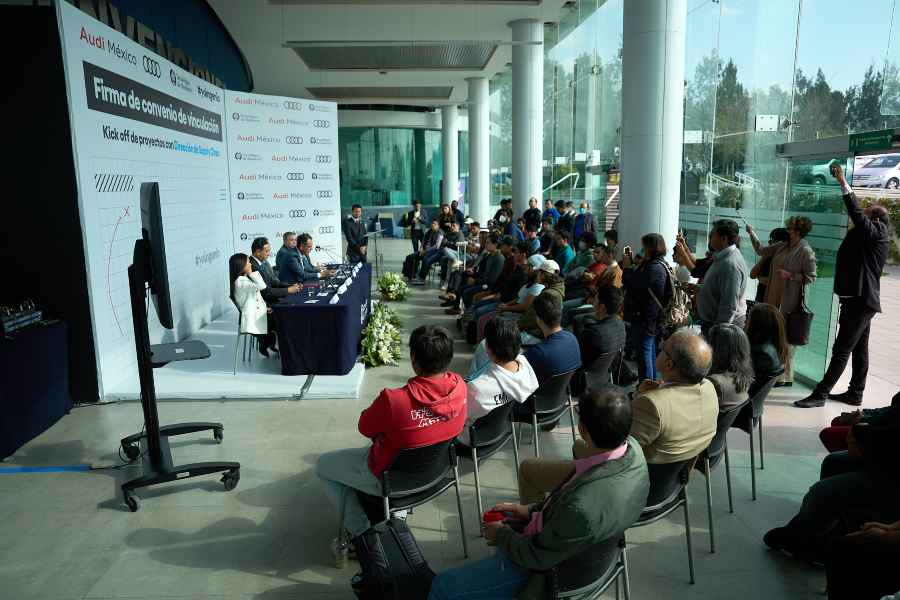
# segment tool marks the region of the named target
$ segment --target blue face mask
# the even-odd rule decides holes
[[[586,208],[585,207],[581,207],[580,206],[579,211],[580,214],[584,214],[586,212]]]

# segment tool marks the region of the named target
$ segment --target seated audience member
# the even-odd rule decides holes
[[[450,267],[460,259],[458,248],[457,244],[465,242],[465,236],[461,229],[461,223],[454,221],[451,225],[449,234],[445,235],[442,243],[441,252],[436,260],[440,262],[440,283],[442,287],[446,284]],[[426,276],[419,275],[423,279],[426,277],[430,263],[426,269],[424,262],[422,269]]]
[[[445,571],[433,580],[429,600],[474,599],[553,598],[555,593],[546,574],[554,567],[582,553],[592,546],[620,535],[636,521],[645,505],[649,487],[647,467],[640,448],[628,434],[632,419],[630,401],[621,389],[611,386],[582,395],[578,401],[579,420],[578,429],[585,448],[585,457],[574,461],[526,460],[521,469],[555,492],[545,500],[540,492],[527,487],[528,479],[521,478],[520,503],[499,503],[493,509],[512,513],[506,521],[483,524],[486,543],[498,549],[492,556]]]
[[[590,367],[596,359],[605,354],[623,350],[626,340],[626,332],[624,323],[619,317],[623,301],[623,295],[620,289],[612,286],[607,286],[597,289],[596,293],[589,298],[594,310],[594,315],[581,318],[576,322],[575,333],[579,345],[581,361],[585,368]]]
[[[229,260],[230,284],[230,297],[240,312],[240,332],[251,334],[257,339],[259,352],[265,357],[269,357],[268,349],[275,350],[275,320],[271,317],[272,309],[266,303],[261,293],[266,288],[266,284],[260,272],[252,270],[248,256],[242,253],[238,253],[231,256]]]
[[[900,600],[900,572],[897,568],[897,558],[900,554],[900,520],[891,523],[883,522],[871,522],[863,523],[858,530],[837,539],[827,548],[825,562],[828,600]]]
[[[474,296],[474,302],[472,306],[472,317],[476,322],[483,315],[496,310],[499,305],[514,302],[521,287],[525,284],[527,277],[525,270],[527,251],[526,242],[520,242],[507,247],[508,256],[506,260],[512,268],[508,273],[505,265],[501,275],[490,289]]]
[[[535,312],[537,324],[542,334],[539,342],[526,348],[525,355],[537,375],[538,381],[542,384],[557,375],[577,369],[582,363],[578,341],[572,333],[562,329],[560,323],[561,302],[559,294],[554,294],[551,290],[545,289],[534,301],[532,305]]]
[[[467,231],[466,235],[467,241],[474,242],[477,244],[480,242],[480,236],[481,230],[480,223],[476,221],[471,221],[467,223]]]
[[[584,272],[588,267],[594,263],[593,249],[596,245],[596,238],[594,232],[585,232],[578,238],[576,256],[569,264],[565,274],[573,273],[577,270],[579,274]]]
[[[528,310],[532,302],[544,290],[544,284],[540,282],[540,268],[547,260],[541,255],[537,254],[530,257],[525,261],[523,271],[525,278],[514,298],[507,302],[498,303],[493,311],[485,311],[476,309],[475,314],[478,321],[478,333],[477,338],[481,341],[486,323],[494,318],[506,318],[518,322],[520,316]]]
[[[712,349],[712,361],[707,378],[713,383],[718,397],[720,411],[727,411],[745,403],[749,398],[748,391],[754,377],[750,345],[746,335],[742,329],[732,324],[717,324],[710,330],[708,341]]]
[[[344,514],[343,526],[353,539],[370,528],[370,523],[355,491],[377,496],[381,494],[380,475],[389,467],[401,450],[436,444],[456,437],[462,430],[466,417],[466,385],[460,376],[448,370],[453,354],[453,340],[449,332],[441,327],[426,325],[415,329],[409,337],[410,359],[415,375],[401,388],[383,390],[370,406],[360,414],[358,426],[359,432],[373,443],[366,447],[344,449],[321,454],[316,465],[317,475],[323,482],[327,493],[339,513]],[[339,548],[341,540],[334,546]]]
[[[553,258],[560,267],[560,272],[564,274],[567,270],[569,263],[575,259],[575,253],[569,243],[571,235],[568,230],[564,230],[556,229],[554,236],[554,245]]]
[[[413,254],[411,283],[416,284],[423,283],[422,278],[418,276],[420,270],[420,266],[427,257],[432,258],[439,255],[443,243],[444,233],[440,226],[438,219],[436,218],[431,221],[430,229],[425,234],[419,249],[418,254]]]
[[[490,234],[485,242],[484,246],[486,255],[479,263],[473,276],[463,280],[454,292],[448,293],[448,297],[446,313],[452,315],[463,314],[460,305],[461,300],[466,306],[471,305],[475,294],[489,289],[499,278],[504,267],[506,259],[499,251],[499,237],[495,234]]]
[[[512,203],[512,198],[505,198],[500,200],[500,208],[495,213],[493,220],[495,227],[499,227],[504,230],[512,218],[513,214]]]
[[[538,253],[541,248],[541,241],[537,235],[537,229],[533,228],[528,228],[525,233],[525,241],[527,245],[527,252],[528,256]]]
[[[755,304],[749,312],[745,329],[751,348],[751,358],[754,374],[754,380],[748,392],[751,398],[772,378],[778,375],[783,371],[788,355],[788,345],[783,314],[775,307],[766,303]]]
[[[562,324],[564,328],[570,326],[577,314],[589,314],[594,309],[586,304],[586,300],[594,291],[604,286],[622,287],[622,270],[605,244],[599,244],[593,248],[592,254],[594,261],[575,282],[571,283],[573,277],[566,277],[566,299],[563,305],[563,313]]]
[[[787,552],[804,561],[821,562],[826,558],[824,550],[836,542],[852,541],[850,534],[866,529],[866,522],[892,523],[900,519],[900,447],[900,424],[895,420],[886,425],[862,423],[854,424],[848,437],[848,450],[830,453],[822,462],[820,480],[812,485],[802,501],[799,511],[786,526],[774,528],[765,534],[763,542],[771,548]],[[900,392],[893,397],[892,408],[900,404]],[[860,579],[871,575],[868,571]],[[868,537],[858,533],[859,538]]]
[[[425,252],[422,257],[418,274],[418,280],[423,281],[427,278],[429,270],[433,264],[441,261],[445,256],[447,249],[451,249],[455,252],[455,241],[463,241],[463,236],[459,229],[459,225],[455,220],[451,220],[448,225],[445,231],[441,225],[441,233],[440,242]]]
[[[297,236],[295,232],[288,231],[283,234],[283,245],[276,254],[276,260],[275,271],[280,281],[292,284],[299,282],[296,274],[300,272],[299,259],[299,252],[297,249]]]
[[[271,251],[269,241],[264,237],[259,237],[254,239],[251,245],[251,252],[250,261],[252,270],[260,273],[266,285],[265,289],[260,291],[268,306],[273,304],[286,295],[297,293],[301,286],[286,284],[280,281],[268,261]]]
[[[604,232],[604,242],[607,247],[609,252],[614,258],[617,256],[618,244],[618,235],[617,230],[611,229]]]
[[[459,209],[459,204],[457,200],[452,200],[450,204],[451,211],[454,216],[455,221],[459,224],[461,229],[465,221],[465,216],[462,210]]]
[[[526,227],[524,219],[520,217],[518,219],[510,221],[508,228],[505,233],[513,238],[514,243],[515,242],[525,241],[525,231]]]
[[[554,242],[554,238],[553,221],[547,217],[542,220],[541,228],[538,233],[538,237],[540,241],[539,252],[546,257],[550,258]]]
[[[644,380],[635,393],[633,401],[634,419],[631,434],[641,445],[648,463],[664,464],[686,460],[695,456],[707,448],[715,433],[719,409],[717,396],[713,384],[705,378],[710,368],[712,357],[710,346],[702,337],[685,328],[674,332],[662,345],[656,361],[656,369],[661,375],[661,381]]]
[[[527,360],[520,352],[521,347],[518,328],[515,322],[501,319],[496,319],[489,322],[485,329],[485,348],[491,364],[481,375],[467,383],[467,402],[468,410],[466,424],[458,439],[462,444],[471,445],[468,429],[470,425],[496,408],[509,402],[523,403],[539,387],[535,373]]]
[[[554,260],[544,260],[537,268],[538,273],[537,282],[545,286],[541,292],[557,296],[561,305],[563,299],[565,295],[565,286],[559,271],[559,265]],[[524,345],[532,345],[538,343],[543,336],[541,329],[537,322],[537,317],[533,303],[520,314],[518,322]]]
[[[843,413],[831,421],[831,425],[820,432],[819,437],[825,448],[830,452],[834,452],[848,449],[848,438],[852,427],[858,423],[866,423],[870,425],[884,426],[894,424],[900,424],[900,394],[894,396],[894,402],[889,406],[871,409],[862,409]]]

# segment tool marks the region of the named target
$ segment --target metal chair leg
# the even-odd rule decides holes
[[[706,495],[708,510],[709,536],[710,540],[710,553],[715,553],[714,526],[712,510],[711,477],[712,476],[709,458],[705,457],[704,459],[706,487]]]
[[[627,549],[623,546],[622,551],[623,574],[624,578],[623,582],[624,594],[625,600],[630,600],[630,584],[628,564],[627,557]]]
[[[454,465],[454,473],[455,487],[458,509],[458,515],[460,523],[460,527],[462,542],[464,553],[464,558],[468,558],[468,550],[467,539],[464,522],[463,511],[461,496],[459,477],[458,467]]]
[[[477,505],[477,518],[476,523],[480,523],[484,512],[481,494],[478,462],[477,453],[477,448],[473,446],[471,447],[472,454],[472,458],[474,470],[474,478],[476,491]],[[483,531],[479,526],[479,536],[483,538]]]
[[[616,579],[615,580],[615,596],[616,600],[620,600],[620,575],[617,575]]]
[[[684,505],[685,527],[688,555],[690,579],[692,586],[695,582],[694,568],[692,550],[689,510],[686,490],[682,491],[684,498]]]
[[[388,497],[383,496],[383,501],[384,515],[385,521],[390,520],[391,516],[390,511],[390,502]]]
[[[239,330],[235,342],[233,362],[233,375],[237,376],[236,375],[238,356],[241,340],[241,335]]]
[[[727,490],[728,494],[729,508],[729,512],[733,514],[734,512],[733,502],[732,495],[732,489],[730,471],[730,463],[728,450],[727,443],[724,449],[725,467]]]
[[[578,442],[577,441],[576,428],[574,412],[574,408],[572,402],[571,397],[569,397],[568,404],[572,430],[573,444]]]
[[[534,448],[535,458],[540,458],[539,435],[538,423],[536,414],[532,414],[532,418],[534,442]]]
[[[753,429],[751,427],[750,438],[750,449],[751,471],[752,500],[754,501],[757,499],[756,486],[756,462],[755,458],[754,435]]]
[[[513,448],[515,464],[515,470],[517,481],[517,488],[519,484],[519,466],[520,462],[519,453],[518,443],[515,428],[514,422],[511,426],[512,428],[512,434]]]
[[[759,417],[758,424],[759,447],[760,463],[760,470],[764,470],[764,459],[763,436],[763,423],[762,416]]]

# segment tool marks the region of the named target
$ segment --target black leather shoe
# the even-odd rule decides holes
[[[793,537],[788,527],[778,527],[768,531],[763,537],[763,541],[770,549],[793,553]]]
[[[801,408],[805,408],[822,407],[825,403],[825,399],[821,397],[814,394],[811,394],[805,398],[798,400],[793,403],[795,407]]]
[[[829,394],[829,399],[847,404],[853,406],[860,406],[862,403],[862,395],[849,391],[839,394]]]
[[[258,346],[258,350],[261,355],[267,358],[270,356],[267,348],[261,344],[259,345]]]
[[[773,386],[777,388],[784,387],[792,387],[793,383],[794,382],[786,381],[782,381],[780,382],[776,382]]]
[[[457,303],[456,304],[456,300],[446,300],[440,304],[441,307],[448,308],[456,307]]]

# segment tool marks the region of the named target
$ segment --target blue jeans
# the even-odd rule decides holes
[[[650,335],[646,334],[643,323],[632,323],[631,331],[633,348],[635,350],[639,381],[646,379],[656,380],[658,375],[656,369],[656,335]]]
[[[483,300],[477,302],[472,305],[473,315],[473,320],[477,322],[484,315],[497,309],[500,303],[498,300]]]
[[[419,273],[419,278],[424,279],[426,278],[432,264],[439,261],[441,257],[441,249],[434,249],[426,252],[425,256],[423,258]]]
[[[497,550],[493,556],[447,570],[438,575],[433,581],[428,600],[462,599],[469,600],[496,600],[515,599],[531,573],[515,564],[502,551]]]

